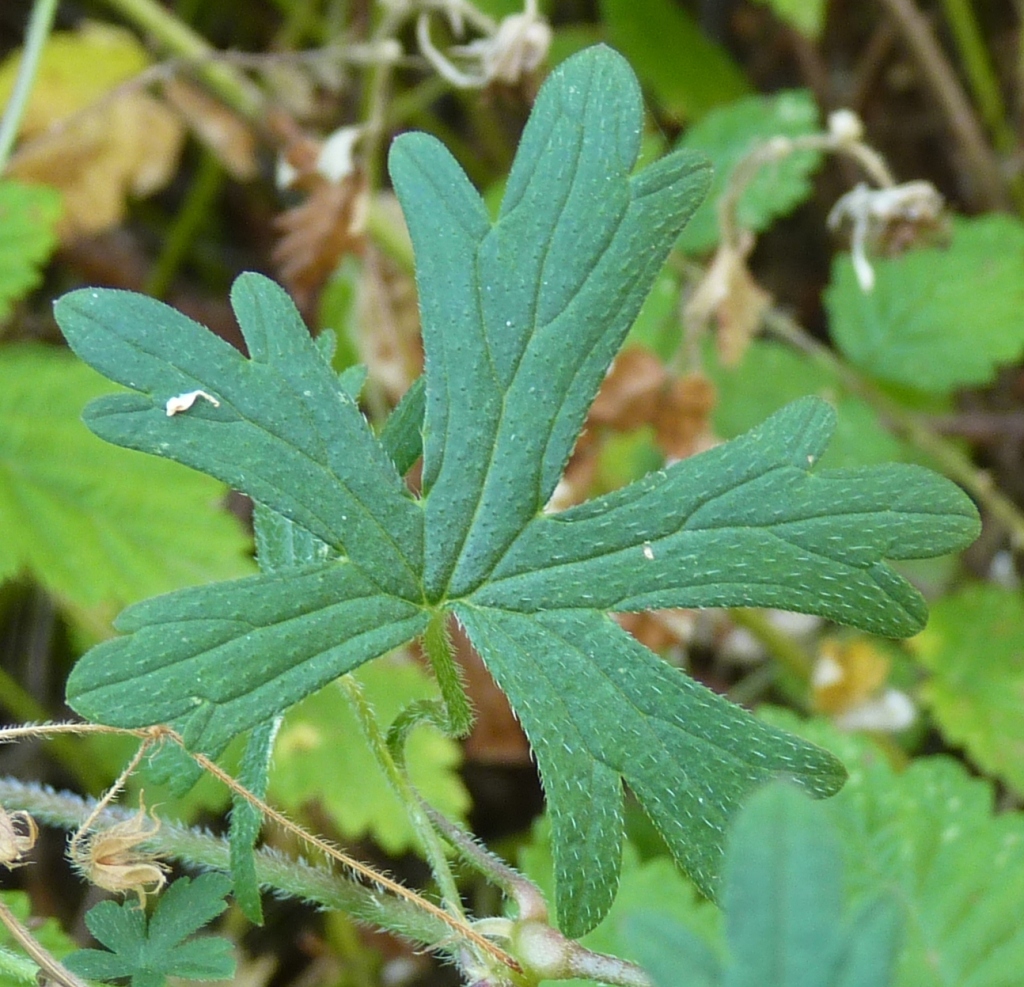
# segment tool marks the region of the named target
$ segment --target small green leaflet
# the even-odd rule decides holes
[[[163,987],[168,976],[197,980],[224,980],[234,977],[235,965],[229,940],[219,937],[187,938],[226,909],[224,897],[231,889],[231,880],[219,873],[207,873],[192,879],[185,877],[177,879],[160,897],[150,919],[133,899],[120,904],[112,901],[100,902],[85,915],[89,932],[109,950],[83,949],[69,955],[63,960],[70,970],[86,978],[103,981],[130,978],[131,987]]]
[[[679,860],[710,894],[715,892],[727,822],[751,787],[782,773],[822,796],[842,785],[843,769],[831,755],[767,727],[672,669],[621,631],[604,611],[667,606],[767,605],[803,609],[885,634],[904,635],[920,630],[926,615],[922,598],[883,561],[935,555],[967,545],[979,528],[974,506],[953,484],[921,468],[899,465],[840,471],[814,470],[834,426],[834,412],[813,397],[791,404],[746,436],[561,515],[544,514],[598,388],[668,253],[708,185],[708,168],[695,154],[681,150],[635,174],[643,107],[636,80],[621,57],[599,46],[562,63],[540,92],[513,166],[497,223],[447,151],[426,134],[404,134],[393,146],[389,165],[415,249],[426,362],[425,378],[376,439],[280,288],[259,275],[242,275],[231,297],[252,357],[248,360],[166,305],[121,292],[85,290],[61,298],[56,313],[69,342],[84,359],[138,393],[101,399],[85,412],[89,426],[110,441],[180,460],[236,486],[328,547],[319,560],[159,598],[129,608],[118,621],[123,637],[100,645],[79,661],[68,683],[68,700],[84,717],[125,727],[169,721],[196,747],[215,755],[237,734],[265,722],[336,677],[411,639],[440,611],[455,612],[526,726],[544,779],[552,818],[558,912],[565,931],[575,936],[596,924],[614,897],[620,859],[623,779],[629,784]],[[422,395],[423,497],[415,499],[400,477],[418,448],[413,428]],[[169,417],[167,399],[198,390],[214,397]]]

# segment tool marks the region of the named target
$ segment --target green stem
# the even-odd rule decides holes
[[[325,908],[343,911],[362,921],[387,929],[432,949],[451,939],[451,929],[447,924],[412,904],[362,884],[346,875],[291,859],[276,851],[264,849],[256,852],[256,874],[261,885],[273,888],[287,895],[314,903]],[[39,822],[74,831],[90,813],[93,803],[68,793],[59,793],[9,778],[0,778],[0,803],[10,811],[26,810]],[[173,857],[188,865],[230,872],[230,849],[226,839],[165,821],[146,845],[147,849]],[[98,825],[109,826],[130,818],[131,813],[108,807],[97,820]]]
[[[135,26],[139,31],[152,35],[160,47],[174,55],[194,64],[197,76],[232,108],[251,121],[260,121],[264,108],[264,99],[258,88],[233,66],[216,60],[217,50],[201,36],[155,0],[106,0],[107,5]]]
[[[143,289],[146,294],[159,299],[165,298],[178,271],[224,184],[224,172],[216,158],[209,151],[203,150],[198,168],[182,207],[178,212],[169,231],[163,248]]]
[[[458,738],[467,736],[472,728],[474,718],[472,708],[466,693],[459,666],[454,656],[451,639],[448,629],[449,613],[443,609],[434,613],[423,635],[423,647],[431,663],[438,686],[447,711],[448,725],[447,729],[451,736]]]
[[[57,0],[35,0],[27,28],[25,43],[14,87],[0,123],[0,176],[5,171],[19,130],[22,118],[30,96],[41,56],[52,27],[57,7]]]
[[[982,116],[998,150],[1004,153],[1011,151],[1017,142],[1014,133],[1007,123],[1007,110],[1001,94],[999,84],[971,3],[966,0],[942,0],[947,22],[958,50],[966,77]]]
[[[392,756],[385,734],[359,683],[350,675],[344,675],[337,682],[348,698],[370,747],[387,780],[403,805],[428,861],[447,910],[461,919],[465,918],[459,893],[442,842],[423,808],[419,794],[413,787],[406,774]]]

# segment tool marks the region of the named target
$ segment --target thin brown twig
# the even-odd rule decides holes
[[[326,841],[311,834],[254,794],[205,755],[189,750],[180,734],[168,726],[160,725],[142,729],[123,729],[90,724],[60,723],[19,727],[0,730],[0,743],[24,737],[40,737],[63,733],[115,733],[140,737],[144,741],[128,766],[90,815],[87,824],[96,817],[108,803],[149,747],[156,741],[169,739],[178,745],[204,769],[282,828],[373,884],[406,901],[447,925],[460,937],[470,942],[516,973],[522,973],[522,967],[514,958],[467,924],[446,912],[438,906],[374,869],[339,850]]]
[[[962,150],[970,169],[969,180],[964,189],[978,207],[1005,209],[1012,207],[1006,181],[1000,170],[996,156],[986,140],[983,129],[953,69],[945,55],[927,19],[912,0],[882,0],[883,4],[899,28],[942,109],[949,127]]]
[[[11,936],[40,968],[40,972],[46,975],[47,980],[58,983],[64,987],[89,987],[86,983],[68,970],[37,941],[6,904],[0,901],[0,920],[6,927]]]

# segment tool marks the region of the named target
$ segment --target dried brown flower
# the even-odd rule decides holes
[[[139,811],[129,819],[103,830],[88,834],[84,839],[74,838],[68,851],[72,863],[87,880],[101,888],[116,893],[136,893],[144,907],[146,893],[159,891],[166,883],[165,872],[169,869],[156,854],[138,849],[140,845],[151,839],[159,830],[161,821],[148,815],[141,797]]]
[[[21,858],[34,847],[38,833],[37,825],[31,815],[24,811],[8,812],[0,805],[0,865],[12,869],[26,863]]]

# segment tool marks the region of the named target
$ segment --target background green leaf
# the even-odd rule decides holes
[[[195,583],[240,576],[253,568],[246,557],[250,542],[239,524],[222,506],[226,491],[220,483],[172,463],[116,449],[91,435],[79,418],[83,404],[110,388],[103,378],[64,351],[27,344],[3,348],[0,357],[0,579],[26,571],[64,601],[78,608],[108,608]]]
[[[56,226],[61,210],[61,197],[55,190],[39,185],[31,185],[11,180],[0,180],[0,324],[9,314],[13,303],[29,292],[40,280],[40,268],[57,245]]]
[[[897,258],[872,258],[876,281],[872,292],[862,291],[847,255],[838,256],[833,265],[832,280],[825,296],[831,334],[838,347],[855,366],[876,378],[932,393],[945,393],[955,388],[989,383],[1000,365],[1018,360],[1024,349],[1024,222],[1001,213],[953,220],[949,246],[913,250]]]
[[[830,402],[836,408],[836,429],[821,459],[822,467],[846,467],[913,459],[910,449],[886,428],[875,411],[864,401],[847,393],[837,375],[790,346],[769,340],[753,340],[736,366],[723,366],[711,345],[705,349],[703,368],[716,387],[718,399],[711,415],[716,433],[729,440],[754,427],[788,403],[804,395],[814,394]]]
[[[807,38],[816,40],[820,37],[825,23],[827,12],[827,0],[754,0],[756,2],[770,7],[777,17],[794,27]]]
[[[980,768],[1010,784],[1018,794],[1024,793],[1024,602],[1019,591],[977,583],[952,593],[935,603],[927,629],[910,642],[915,653],[931,674],[921,691],[922,699],[930,708],[948,742],[961,747]]]
[[[748,94],[750,85],[743,73],[725,49],[705,35],[692,15],[684,8],[668,0],[601,0],[600,7],[609,42],[629,60],[645,87],[649,89],[663,111],[680,122],[698,120],[715,107]]]
[[[64,958],[68,968],[81,976],[101,980],[129,978],[133,987],[160,987],[169,976],[201,980],[223,980],[234,976],[235,966],[229,941],[219,937],[184,940],[227,908],[224,897],[231,889],[230,879],[220,873],[206,873],[195,878],[179,877],[160,896],[149,920],[135,901],[118,904],[112,901],[102,901],[86,914],[85,921],[90,931],[108,950],[82,949]]]
[[[714,168],[714,178],[707,197],[679,238],[678,247],[687,253],[698,254],[710,251],[719,241],[717,204],[737,163],[755,146],[777,136],[793,138],[815,132],[818,128],[818,111],[811,93],[806,90],[790,90],[771,96],[749,96],[714,111],[687,130],[678,146],[708,156]],[[811,194],[810,175],[819,167],[821,156],[817,152],[805,151],[791,155],[776,163],[761,168],[740,199],[737,209],[739,226],[757,232],[763,231],[777,218],[787,214]]]
[[[331,685],[297,705],[287,714],[276,743],[270,789],[271,799],[286,810],[297,811],[314,802],[346,838],[356,839],[369,835],[389,854],[397,855],[417,845],[405,811],[383,776],[343,693]],[[430,728],[414,731],[406,748],[407,762],[414,783],[430,804],[451,818],[462,818],[469,807],[469,797],[456,771],[461,759],[459,745]],[[368,664],[355,673],[382,724],[388,724],[408,703],[437,696],[437,691],[426,674],[406,657],[397,655]]]
[[[962,765],[947,757],[919,757],[902,771],[895,770],[869,738],[841,734],[823,721],[800,722],[794,715],[771,711],[770,721],[831,749],[847,766],[850,777],[840,794],[822,803],[840,834],[845,855],[848,894],[857,905],[884,891],[894,893],[901,905],[906,935],[894,982],[895,987],[945,987],[951,983],[971,987],[1006,987],[1017,982],[1024,960],[1024,930],[1018,918],[1024,908],[1024,815],[1019,812],[995,813],[991,783],[970,776]]]

